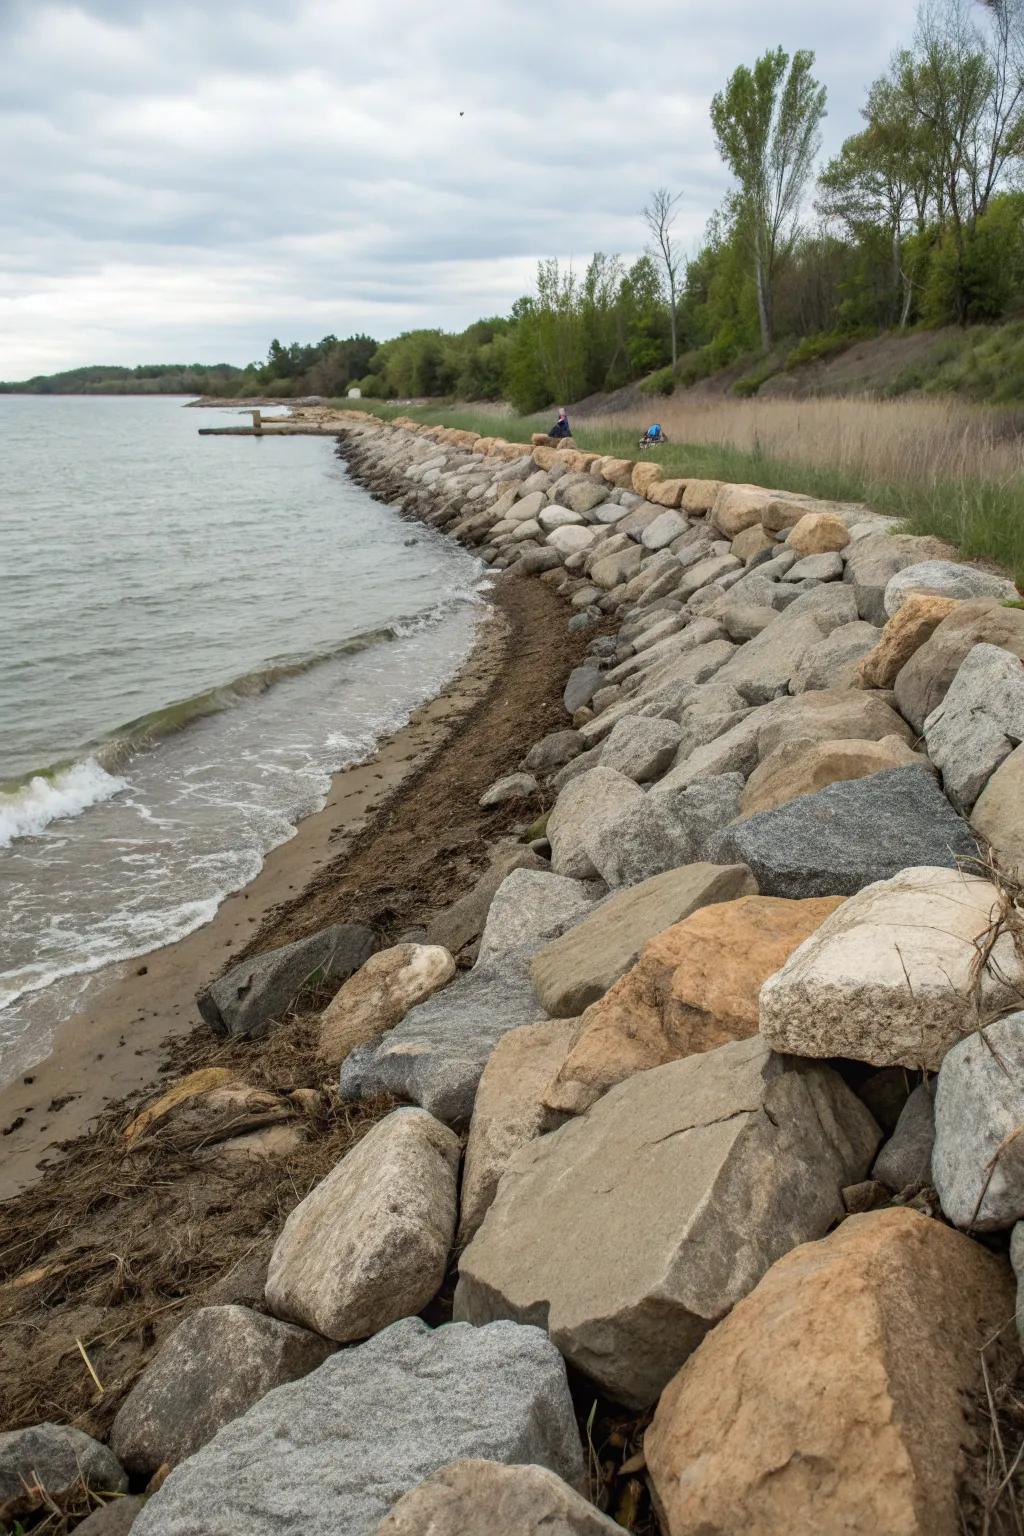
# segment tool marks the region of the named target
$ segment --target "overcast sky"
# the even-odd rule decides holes
[[[521,0],[102,0],[0,0],[0,379],[92,362],[247,361],[263,356],[272,335],[286,341],[366,330],[380,339],[423,324],[457,329],[530,291],[537,258],[554,255],[584,263],[594,249],[633,256],[645,243],[638,210],[656,184],[684,190],[679,229],[691,249],[728,183],[709,134],[708,103],[734,67],[772,46],[811,47],[829,94],[826,152],[856,128],[865,88],[912,32],[915,0],[716,0],[565,0],[560,4]]]

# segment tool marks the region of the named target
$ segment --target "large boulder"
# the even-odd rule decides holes
[[[965,1414],[967,1395],[981,1384],[981,1349],[1013,1312],[1013,1292],[1006,1263],[939,1223],[905,1208],[851,1217],[831,1236],[788,1253],[709,1336],[666,1389],[645,1439],[647,1465],[666,1536],[820,1536],[841,1532],[848,1536],[961,1536],[957,1483],[970,1433]]]
[[[446,1123],[461,1128],[469,1123],[479,1076],[497,1041],[512,1028],[535,1021],[539,1013],[529,973],[531,957],[544,944],[584,917],[593,906],[594,890],[578,881],[539,871],[517,870],[506,878],[492,902],[475,966],[426,1002],[411,1010],[402,1022],[380,1040],[355,1048],[341,1067],[340,1090],[344,1099],[357,1100],[388,1093],[420,1104]]]
[[[455,1227],[460,1146],[454,1133],[420,1108],[401,1108],[381,1120],[291,1212],[271,1255],[266,1286],[267,1305],[276,1316],[303,1324],[342,1344],[376,1333],[400,1317],[415,1314],[433,1298],[443,1281]]]
[[[957,606],[954,599],[924,595],[908,595],[895,615],[886,623],[876,644],[858,664],[857,681],[862,688],[891,688],[902,668],[916,651],[930,638],[938,624]]]
[[[908,765],[927,766],[900,736],[884,737],[880,741],[862,740],[817,741],[797,736],[783,742],[766,755],[747,781],[740,803],[740,811],[744,817],[781,806],[803,795],[813,794],[833,783],[863,778],[884,770]]]
[[[581,879],[593,878],[598,871],[587,848],[591,839],[603,826],[617,822],[626,806],[643,801],[643,791],[630,779],[612,768],[599,765],[582,773],[562,790],[548,817],[547,834],[552,849],[551,866],[554,873]]]
[[[1024,1215],[1024,1012],[1017,1012],[985,1025],[952,1046],[941,1065],[935,1096],[935,1138],[932,1157],[932,1178],[946,1216],[954,1225],[970,1230],[990,1231],[1009,1228]],[[1018,1002],[1022,994],[1020,967],[1018,962],[1016,993]]]
[[[492,1461],[466,1460],[440,1470],[401,1498],[379,1527],[376,1536],[621,1536],[622,1527],[604,1515],[565,1482],[541,1466],[506,1466]]]
[[[826,1068],[794,1069],[753,1038],[641,1073],[614,1088],[584,1115],[524,1147],[509,1164],[483,1225],[461,1258],[454,1313],[479,1325],[497,1317],[541,1320],[562,1354],[616,1400],[639,1408],[650,1405],[699,1341],[791,1246],[824,1233],[842,1214],[841,1188],[863,1177],[880,1137],[875,1122],[838,1076]]]
[[[237,1305],[206,1306],[188,1316],[166,1339],[119,1409],[110,1433],[111,1448],[129,1472],[147,1477],[164,1464],[175,1466],[211,1440],[223,1425],[238,1417],[273,1388],[312,1372],[333,1352],[334,1344],[320,1335]]]
[[[352,1048],[394,1027],[410,1009],[451,980],[455,973],[455,963],[449,951],[441,946],[408,943],[391,947],[372,956],[343,986],[321,1015],[317,1057],[333,1065],[340,1065]]]
[[[813,613],[805,613],[795,617],[787,615],[768,627],[740,648],[717,673],[717,681],[731,685],[751,704],[764,704],[786,694],[808,651],[817,651],[823,644],[824,634]]]
[[[808,512],[791,527],[786,544],[787,549],[808,556],[843,550],[850,542],[850,534],[845,524],[839,517],[827,512]]]
[[[847,689],[803,692],[787,701],[777,702],[771,714],[758,717],[757,751],[761,761],[784,742],[798,737],[818,741],[843,740],[878,740],[895,735],[910,744],[915,735],[882,695]]]
[[[910,596],[921,595],[957,600],[988,598],[1014,601],[1019,595],[1013,581],[960,562],[945,560],[929,560],[904,568],[893,575],[887,584],[884,595],[885,612],[890,617],[897,614]]]
[[[954,869],[925,867],[908,869],[859,891],[817,929],[762,988],[760,999],[760,1033],[775,1049],[815,1058],[847,1057],[881,1066],[936,1069],[953,1045],[995,1011],[1012,1004],[1024,982],[1024,966],[1015,951],[1012,934],[995,932],[1000,909],[1000,896],[990,881]]]
[[[977,857],[977,845],[966,823],[958,817],[925,765],[882,770],[867,778],[834,783],[814,794],[804,795],[776,809],[757,813],[726,828],[714,848],[717,861],[748,864],[762,893],[797,898],[834,894],[852,895],[867,885],[914,866],[929,865],[956,868],[957,860]]]
[[[495,849],[490,866],[466,894],[430,919],[426,932],[427,945],[445,947],[454,955],[478,938],[483,931],[494,896],[508,875],[517,869],[544,871],[548,866],[534,851],[520,844],[502,844]]]
[[[794,901],[749,894],[707,905],[650,940],[636,964],[580,1018],[569,1050],[546,1089],[545,1100],[554,1110],[580,1114],[612,1087],[639,1072],[755,1034],[758,1028],[758,996],[763,982],[783,965],[787,958],[840,904],[841,897]]]
[[[789,681],[789,693],[797,694],[812,690],[855,687],[860,660],[874,648],[879,632],[876,627],[863,621],[854,621],[837,627],[816,646],[805,650]]]
[[[1024,662],[1004,649],[983,643],[975,646],[965,657],[941,704],[925,720],[924,733],[929,754],[942,774],[944,790],[955,806],[968,815],[992,774],[1024,738]]]
[[[525,1143],[559,1126],[564,1117],[544,1104],[544,1092],[568,1051],[573,1022],[565,1020],[548,1020],[511,1030],[498,1043],[484,1069],[477,1092],[467,1144],[461,1190],[459,1226],[456,1245],[461,1251],[475,1234],[493,1200],[500,1179],[512,1157]]]
[[[5,1525],[23,1515],[82,1500],[87,1489],[97,1493],[125,1493],[128,1487],[128,1478],[113,1452],[82,1431],[71,1426],[45,1422],[0,1433],[0,1519]]]
[[[929,639],[919,647],[897,676],[895,686],[896,701],[901,713],[919,734],[924,730],[926,720],[941,702],[966,656],[979,643],[997,646],[1024,660],[1024,611],[988,599],[960,602],[937,626]]]
[[[881,531],[853,540],[845,549],[844,581],[852,584],[861,618],[875,624],[884,624],[888,615],[885,608],[885,592],[892,577],[901,570],[930,559],[944,559],[951,553],[950,548],[943,541],[930,537],[918,537]]]
[[[583,752],[584,746],[578,732],[572,729],[565,729],[550,733],[534,744],[527,753],[523,762],[523,768],[532,773],[549,774],[571,762]]]
[[[358,924],[339,924],[328,927],[313,935],[241,962],[198,994],[197,1003],[201,1016],[217,1033],[233,1036],[259,1037],[266,1034],[305,987],[344,981],[364,964],[378,945],[373,930]]]
[[[1024,883],[1024,816],[1020,813],[1024,802],[1024,745],[1020,745],[1000,766],[989,781],[976,803],[971,818],[972,828],[986,843],[998,868],[1015,881]]]
[[[133,1530],[133,1536],[280,1536],[288,1530],[312,1536],[374,1536],[380,1522],[400,1497],[443,1466],[468,1457],[547,1467],[575,1487],[582,1482],[582,1454],[563,1362],[540,1330],[501,1323],[480,1330],[452,1324],[431,1331],[421,1320],[408,1317],[359,1347],[336,1353],[313,1374],[270,1393],[173,1472],[146,1505]]]
[[[679,746],[681,732],[677,723],[667,719],[650,718],[637,715],[626,715],[619,720],[606,739],[601,749],[601,766],[613,769],[637,783],[643,783],[658,778],[672,763]]]
[[[595,666],[584,663],[571,671],[563,695],[563,705],[569,715],[573,715],[579,709],[589,704],[594,695],[604,682],[604,674]]]
[[[589,916],[538,951],[531,964],[531,974],[538,999],[549,1015],[572,1019],[607,992],[620,977],[633,966],[647,942],[709,903],[719,903],[757,891],[751,874],[742,866],[723,867],[697,863],[675,868],[616,893],[598,905]]]

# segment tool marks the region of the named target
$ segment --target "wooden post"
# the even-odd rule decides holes
[[[261,434],[263,429],[261,411],[258,407],[250,412],[252,418],[253,428],[257,434]]]

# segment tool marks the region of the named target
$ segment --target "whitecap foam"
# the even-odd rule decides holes
[[[16,838],[39,836],[52,821],[77,816],[90,806],[108,800],[126,788],[127,780],[108,772],[93,758],[88,758],[56,773],[52,777],[36,776],[14,792],[0,793],[0,848],[8,848]]]

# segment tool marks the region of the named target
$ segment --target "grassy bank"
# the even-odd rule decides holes
[[[896,402],[831,399],[803,401],[661,401],[647,411],[661,420],[673,442],[648,456],[679,476],[750,482],[837,500],[862,501],[877,511],[902,516],[914,533],[938,535],[956,544],[966,556],[991,560],[1008,569],[1024,587],[1024,439],[1016,416],[942,401],[912,400]],[[527,418],[449,406],[402,407],[361,400],[357,405],[388,420],[403,414],[429,424],[442,424],[527,442],[531,432],[549,428],[553,412]],[[574,436],[582,449],[635,457],[643,412],[575,421]]]

